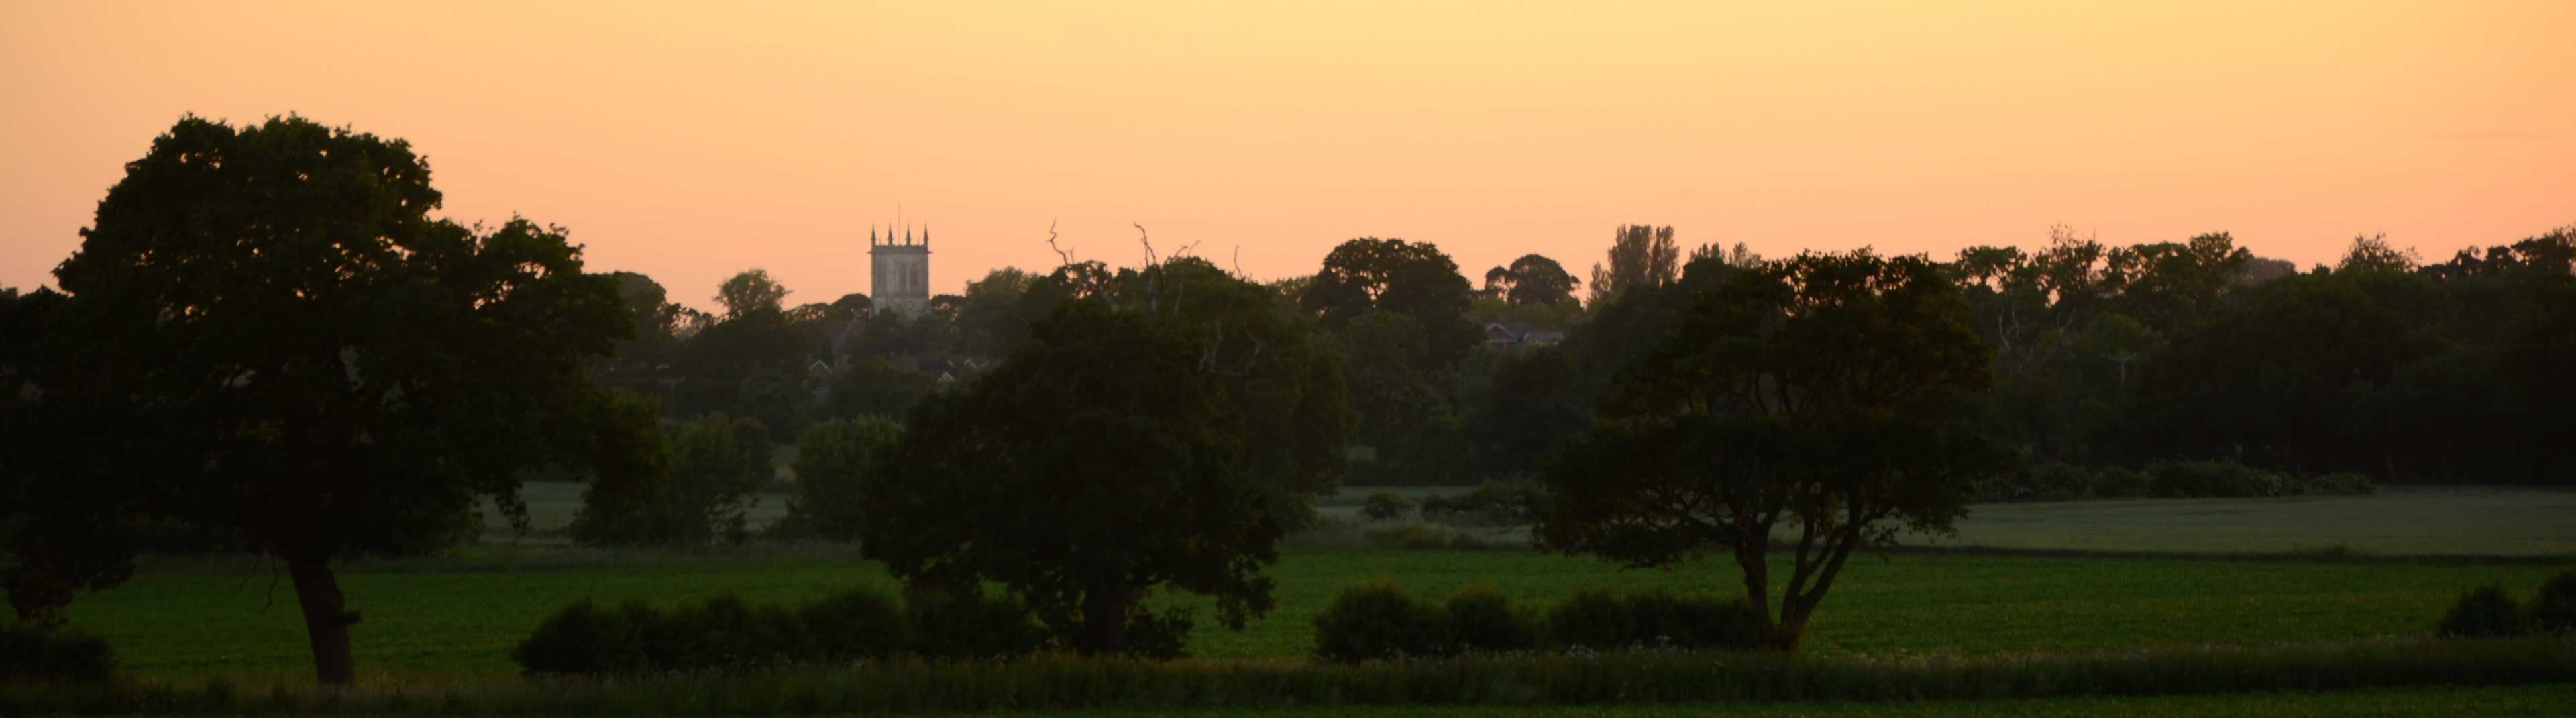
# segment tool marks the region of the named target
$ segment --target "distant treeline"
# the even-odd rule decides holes
[[[2339,263],[2302,272],[2286,261],[2256,257],[2224,233],[2116,248],[2059,228],[2043,248],[1971,246],[1943,265],[1973,307],[1968,321],[1993,349],[1997,392],[1958,400],[1978,427],[2022,449],[2036,466],[2065,465],[2089,472],[2175,461],[2232,463],[2293,478],[2357,473],[2382,483],[2567,483],[2576,478],[2569,403],[2576,398],[2576,301],[2570,229],[2427,263],[2377,237],[2358,237]],[[1316,275],[1273,282],[1279,312],[1307,320],[1339,355],[1360,426],[1350,485],[1463,485],[1528,477],[1559,439],[1587,430],[1620,369],[1676,327],[1697,293],[1762,260],[1741,245],[1682,250],[1669,227],[1621,226],[1586,285],[1554,260],[1534,254],[1485,272],[1481,289],[1433,244],[1361,237],[1335,248]],[[656,397],[674,418],[719,413],[757,418],[784,442],[818,420],[901,413],[943,379],[965,381],[1027,341],[1029,328],[1068,293],[1111,276],[1106,266],[1088,262],[1045,274],[999,268],[915,318],[873,313],[864,294],[785,308],[787,290],[756,269],[725,283],[720,316],[682,308],[647,276],[619,273],[641,335],[594,369],[600,381]]]

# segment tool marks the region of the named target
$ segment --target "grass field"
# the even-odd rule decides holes
[[[1957,537],[1903,536],[1901,541],[1920,546],[2185,553],[2281,553],[2335,549],[2382,555],[2576,556],[2576,499],[2576,491],[2484,488],[2395,488],[2361,496],[2246,499],[2126,500],[1977,505],[1958,525]],[[530,544],[563,543],[565,529],[579,505],[580,483],[530,483],[522,491],[531,511],[532,534],[518,540]],[[1385,491],[1420,500],[1432,494],[1458,494],[1467,490],[1454,487],[1351,487],[1317,502],[1319,513],[1329,517],[1353,517],[1369,494]],[[753,526],[763,526],[784,513],[786,494],[765,493],[747,513]],[[1488,542],[1505,548],[1526,545],[1526,531],[1505,528],[1478,532]],[[487,542],[511,542],[507,523],[487,514]]]
[[[2155,645],[2272,644],[2424,633],[2462,588],[2491,582],[2527,592],[2554,568],[2534,566],[1900,556],[1852,563],[1812,627],[1807,650],[1869,653],[1998,652],[2110,649]],[[351,563],[341,574],[352,606],[366,618],[353,631],[362,665],[395,675],[492,675],[516,672],[506,651],[557,606],[575,598],[676,600],[728,589],[764,601],[793,600],[856,584],[895,588],[880,567],[832,549],[655,554],[545,548],[413,561]],[[71,609],[75,625],[107,637],[136,674],[158,676],[301,672],[310,661],[292,591],[270,568],[244,562],[193,567],[159,566],[116,590],[82,597]],[[1740,590],[1732,565],[1709,561],[1676,571],[1625,571],[1587,559],[1511,551],[1300,550],[1274,568],[1281,608],[1240,635],[1203,625],[1192,641],[1195,653],[1212,657],[1295,656],[1311,652],[1310,618],[1342,585],[1364,578],[1391,577],[1419,595],[1436,598],[1464,583],[1490,583],[1519,600],[1543,604],[1582,586]]]

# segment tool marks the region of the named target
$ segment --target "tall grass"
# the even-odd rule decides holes
[[[1053,708],[1148,708],[1373,705],[1578,704],[1675,702],[1968,700],[2108,695],[2135,696],[2439,685],[2483,686],[2576,682],[2576,641],[2535,638],[2508,640],[2399,639],[2259,648],[2205,647],[2070,654],[1861,656],[1639,652],[1510,656],[1341,664],[1279,659],[1150,662],[1051,655],[1006,662],[937,662],[904,660],[720,674],[377,685],[335,690],[283,682],[250,688],[229,682],[131,682],[107,686],[0,685],[0,714],[323,714],[710,715],[1023,710]]]

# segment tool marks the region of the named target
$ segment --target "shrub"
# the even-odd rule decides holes
[[[1159,613],[1150,612],[1140,604],[1130,614],[1127,626],[1127,655],[1154,660],[1169,660],[1187,657],[1186,644],[1195,623],[1190,607],[1170,607]]]
[[[1443,606],[1451,638],[1459,650],[1470,652],[1505,652],[1531,649],[1537,646],[1537,631],[1532,618],[1491,585],[1470,584],[1453,591],[1447,598]]]
[[[905,596],[916,652],[931,658],[1012,658],[1031,654],[1046,643],[1047,633],[1035,621],[1026,605],[1011,597],[989,598],[980,591],[950,591],[934,589],[911,589]]]
[[[1653,591],[1622,596],[1603,589],[1587,589],[1568,596],[1548,613],[1549,644],[1567,648],[1611,649],[1649,647],[1695,650],[1786,650],[1790,644],[1781,630],[1771,625],[1760,608],[1744,599],[1727,599],[1714,594]]]
[[[904,652],[910,645],[910,630],[904,610],[893,600],[875,591],[863,588],[853,588],[800,606],[796,615],[813,642],[815,659],[832,661],[881,658]]]
[[[1392,493],[1381,492],[1370,495],[1360,514],[1372,520],[1390,520],[1403,518],[1413,515],[1419,508],[1414,502],[1402,496]]]
[[[2152,478],[2140,472],[2114,466],[2106,468],[2095,477],[2092,487],[2092,494],[2099,498],[2142,498],[2152,494]]]
[[[644,647],[651,665],[658,670],[705,670],[746,668],[808,660],[814,653],[812,641],[794,614],[776,605],[754,606],[735,593],[724,593],[683,604],[663,617],[644,626]]]
[[[2569,569],[2552,576],[2543,583],[2529,610],[2529,623],[2532,629],[2562,635],[2576,633],[2576,569]]]
[[[103,639],[71,629],[45,631],[27,626],[0,627],[0,682],[61,683],[100,683],[112,679],[117,671],[117,660],[113,651]]]
[[[2204,462],[2159,462],[2148,467],[2151,494],[2158,497],[2171,498],[2209,498],[2272,497],[2289,493],[2290,485],[2280,477],[2231,462]]]
[[[2082,498],[2091,493],[2092,476],[2082,468],[2063,462],[2051,461],[2036,466],[2031,472],[2031,493],[2022,500],[2036,501],[2064,501]]]
[[[611,608],[586,598],[564,606],[510,652],[526,675],[587,675],[719,671],[825,661],[845,661],[895,656],[920,646],[922,654],[940,657],[1018,656],[1033,651],[1044,639],[1025,608],[1015,602],[949,598],[940,594],[918,594],[910,611],[871,589],[856,588],[795,606],[754,605],[734,594],[717,594],[664,611],[637,599]]]
[[[2497,586],[2485,586],[2466,591],[2441,620],[2437,628],[2438,634],[2446,637],[2495,638],[2523,635],[2529,632],[2518,607],[2502,588]]]
[[[2375,487],[2373,481],[2364,475],[2356,473],[2335,473],[2309,478],[2301,485],[2301,493],[2312,495],[2362,495],[2371,493]]]
[[[1395,583],[1381,579],[1359,582],[1346,587],[1314,618],[1317,656],[1328,660],[1349,661],[1434,656],[1448,653],[1451,644],[1440,610],[1410,598]]]
[[[660,618],[659,612],[638,600],[619,607],[604,607],[586,598],[569,604],[541,623],[534,633],[511,649],[511,658],[522,666],[524,675],[609,674],[643,672],[652,667],[644,647],[643,629]]]
[[[1632,643],[1695,650],[1786,650],[1788,645],[1770,624],[1762,610],[1745,599],[1727,599],[1715,594],[1653,591],[1627,596]]]

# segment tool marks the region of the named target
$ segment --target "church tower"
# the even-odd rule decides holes
[[[872,284],[871,289],[872,311],[880,313],[891,312],[902,315],[906,320],[916,320],[926,313],[930,296],[928,278],[929,237],[925,226],[917,244],[913,238],[911,228],[906,227],[899,243],[890,225],[881,241],[878,237],[875,228],[871,227]]]

